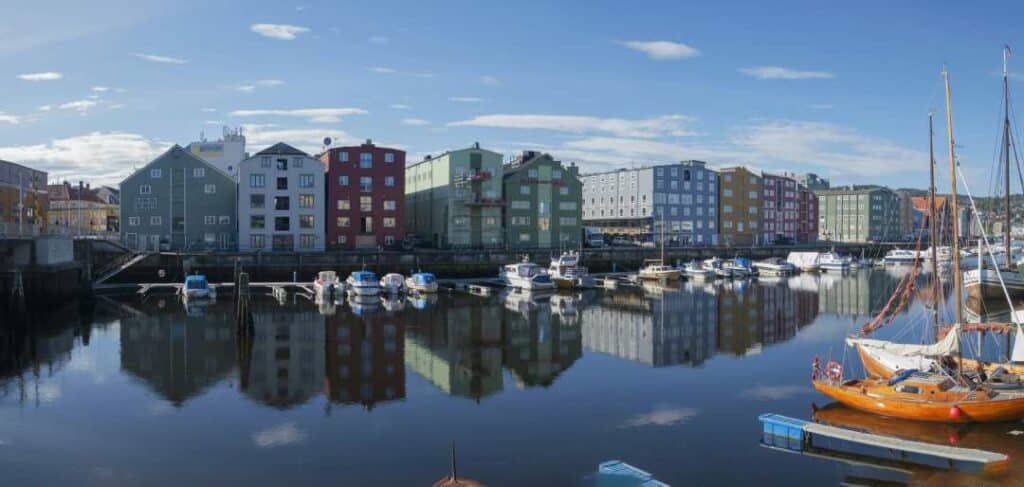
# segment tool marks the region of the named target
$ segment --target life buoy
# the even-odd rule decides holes
[[[832,360],[834,361],[829,361],[826,367],[826,374],[829,379],[834,382],[839,381],[842,377],[843,367],[839,362]]]

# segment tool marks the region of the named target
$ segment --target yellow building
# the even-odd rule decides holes
[[[116,191],[108,188],[93,189],[88,185],[76,187],[66,183],[48,186],[49,200],[49,209],[48,220],[52,231],[72,235],[97,235],[118,231],[118,221],[119,207]]]

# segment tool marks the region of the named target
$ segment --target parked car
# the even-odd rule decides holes
[[[774,242],[774,245],[796,245],[793,239],[789,237],[783,236],[779,235],[781,236],[777,236]]]

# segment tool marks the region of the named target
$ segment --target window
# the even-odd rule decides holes
[[[372,191],[372,177],[362,176],[359,183],[360,185],[360,191],[364,192],[368,192]]]
[[[570,202],[560,202],[559,205],[559,209],[562,210],[576,210],[577,206],[576,202],[572,201]]]
[[[512,216],[511,219],[511,224],[516,225],[525,226],[530,224],[530,217],[526,216]]]
[[[207,194],[215,194],[216,192],[216,185],[214,184],[205,184],[204,187],[204,192]]]
[[[250,229],[265,229],[265,215],[250,215]]]
[[[135,208],[138,210],[155,210],[157,207],[156,198],[140,198],[135,198]],[[0,208],[0,213],[2,213],[2,208]]]
[[[208,215],[204,217],[204,224],[207,225],[212,225],[216,224],[216,216]]]
[[[336,222],[336,227],[341,228],[346,228],[350,227],[350,218],[348,217],[337,217]]]
[[[368,196],[360,196],[360,211],[365,212],[369,212],[373,210],[372,205],[372,197]]]
[[[315,228],[315,220],[314,215],[299,215],[299,229],[311,229]]]
[[[344,151],[340,151],[338,154],[339,160],[341,162],[348,162],[349,160],[349,156],[348,152]]]
[[[250,235],[250,247],[252,248],[261,249],[265,247],[265,235],[259,234],[261,235]]]
[[[274,199],[275,206],[275,210],[290,210],[290,201],[289,197],[285,196],[275,196]]]
[[[901,384],[894,389],[898,392],[909,394],[919,394],[920,390],[918,386],[909,385]]]
[[[285,158],[280,158],[276,160],[276,169],[279,170],[287,170],[288,168],[288,160]]]
[[[483,224],[486,226],[493,226],[497,225],[497,218],[495,217],[484,217],[483,220]]]
[[[722,207],[724,213],[732,213],[732,206],[730,205],[723,205],[723,209]]]
[[[261,194],[250,194],[250,209],[261,209],[265,208],[265,195]]]
[[[162,169],[156,168],[158,169],[151,169],[150,174],[151,178],[155,178],[154,179],[163,177],[162,176]]]
[[[216,234],[214,233],[205,233],[204,236],[204,242],[208,244],[215,244],[216,242]]]
[[[265,188],[265,174],[250,174],[250,188]]]
[[[271,161],[269,156],[262,156],[261,159],[261,167],[266,168],[272,167],[271,166]]]
[[[561,170],[557,170],[557,169],[552,171],[552,179],[556,180],[560,180],[562,176]]]
[[[299,176],[299,188],[314,188],[314,174],[303,174]]]
[[[569,226],[576,225],[578,220],[574,217],[560,217],[559,220],[559,225],[564,226]]]
[[[138,226],[140,222],[140,217],[134,216],[136,217],[130,217],[128,218],[128,222],[129,226]]]
[[[395,159],[394,157],[394,153],[387,152],[384,156],[384,162],[387,163],[394,163]]]
[[[151,194],[151,186],[149,185],[140,185],[139,188],[139,194]]]
[[[396,225],[396,219],[393,217],[384,217],[382,220],[383,227],[386,228],[394,228]]]
[[[290,217],[274,217],[274,231],[290,231]]]
[[[511,203],[511,209],[529,210],[531,205],[530,206],[530,201],[526,200],[513,200]]]
[[[361,233],[373,233],[373,218],[368,216],[360,218],[360,229]]]
[[[519,236],[519,241],[522,242],[529,242],[530,240],[530,234],[528,233],[520,233]]]
[[[305,248],[307,249],[315,247],[316,236],[311,234],[300,234],[299,247],[301,248]]]
[[[343,235],[339,235],[337,238],[337,243],[340,244],[346,244],[347,242],[347,236]]]
[[[394,200],[384,200],[383,203],[383,209],[386,210],[396,210],[396,201]]]
[[[389,187],[393,187],[395,184],[395,178],[391,176],[386,176],[385,179],[385,186]]]
[[[757,207],[748,207],[748,213],[751,214],[757,214]]]
[[[394,245],[395,241],[395,237],[392,235],[386,235],[384,238],[384,243],[387,247],[388,246]],[[392,349],[394,348],[393,346]]]
[[[184,217],[173,217],[172,222],[172,231],[177,232],[184,232],[185,226]]]
[[[732,197],[733,195],[733,191],[730,189],[724,189],[722,193],[724,197]]]
[[[276,180],[276,189],[281,190],[287,190],[288,188],[288,178],[286,177],[277,177]]]
[[[150,225],[152,225],[157,226],[162,225],[162,217],[160,216],[151,216],[150,219]]]
[[[538,173],[537,169],[529,169],[528,172],[528,177],[531,178],[536,178],[538,177]]]
[[[218,220],[219,224],[222,225],[229,225],[231,220],[231,216],[220,216]]]
[[[315,205],[315,194],[299,194],[299,208],[313,208]]]
[[[563,196],[568,195],[569,193],[569,188],[566,186],[561,186],[559,189],[559,194]]]
[[[336,205],[338,210],[350,210],[351,207],[350,200],[346,199],[342,200],[337,200]]]
[[[193,168],[193,177],[196,178],[201,178],[205,177],[205,168]]]
[[[348,186],[349,184],[349,180],[348,176],[343,175],[338,177],[338,182],[339,186]]]
[[[522,185],[521,187],[520,185],[520,194],[523,195],[530,195],[530,187],[526,185]]]
[[[372,153],[362,152],[364,153],[360,153],[360,157],[359,164],[360,168],[372,168]]]

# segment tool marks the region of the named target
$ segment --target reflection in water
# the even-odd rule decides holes
[[[376,313],[360,317],[352,315],[345,309],[328,317],[326,324],[326,372],[325,393],[331,402],[342,404],[360,404],[371,410],[376,403],[405,399],[404,352],[405,328],[397,318],[389,313]]]
[[[325,375],[325,316],[308,303],[298,306],[281,306],[274,302],[256,300],[252,306],[254,319],[251,355],[248,360],[247,381],[244,381],[244,392],[255,401],[278,408],[288,408],[304,403],[321,391]]]
[[[0,330],[0,398],[15,394],[21,403],[40,401],[38,386],[39,380],[52,377],[60,372],[68,363],[75,346],[89,346],[93,316],[89,312],[81,313],[78,302],[71,302],[44,314],[32,312],[22,319],[16,321],[7,316]]]

